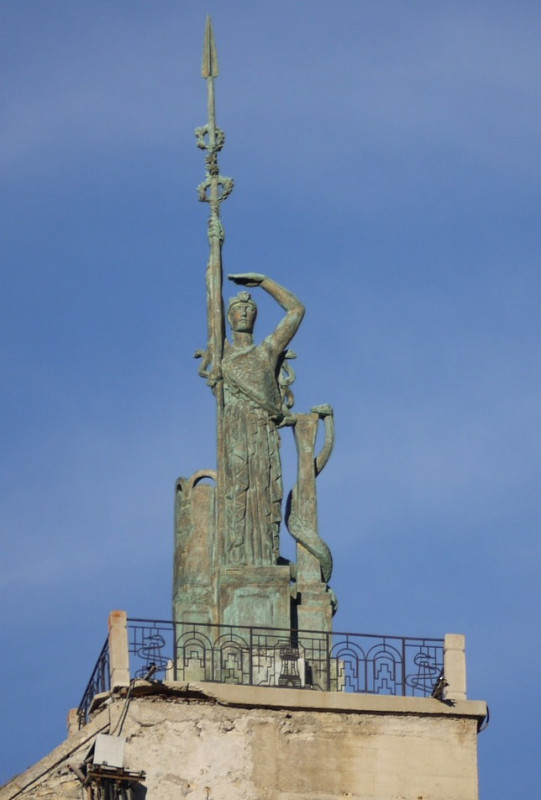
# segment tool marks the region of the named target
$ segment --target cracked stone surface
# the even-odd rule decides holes
[[[333,800],[340,797],[358,800],[477,800],[476,721],[471,717],[412,714],[342,713],[333,711],[255,707],[230,707],[209,699],[153,695],[131,697],[121,735],[126,738],[125,768],[136,771],[145,770],[146,777],[135,794],[135,800]],[[97,732],[113,731],[124,709],[125,699],[117,698],[108,706],[104,707],[86,727],[76,733],[40,763],[0,790],[0,800],[18,797],[39,800],[81,800],[81,784],[67,764],[81,762]]]

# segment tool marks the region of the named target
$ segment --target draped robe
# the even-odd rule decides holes
[[[226,536],[225,555],[227,564],[265,566],[276,564],[279,553],[279,531],[281,519],[282,484],[280,453],[280,439],[277,426],[283,419],[282,400],[277,379],[279,352],[275,352],[270,337],[258,346],[239,347],[226,342],[222,364],[224,387],[224,406],[223,427],[225,458],[225,522]]]

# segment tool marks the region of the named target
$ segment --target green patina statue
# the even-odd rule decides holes
[[[196,129],[197,145],[206,152],[206,178],[199,187],[199,199],[209,204],[208,232],[210,252],[206,275],[208,335],[207,348],[196,353],[202,360],[199,374],[204,377],[215,395],[217,416],[217,469],[197,471],[190,479],[179,478],[176,489],[175,562],[172,611],[178,623],[253,625],[290,629],[330,630],[336,602],[328,583],[332,569],[331,553],[317,531],[316,478],[327,462],[333,446],[334,426],[331,406],[316,406],[307,414],[292,413],[293,397],[290,387],[295,375],[288,361],[295,355],[287,349],[304,317],[304,306],[293,293],[265,275],[254,273],[232,274],[227,277],[244,288],[231,300],[224,315],[222,249],[224,234],[219,208],[234,188],[232,179],[220,175],[217,158],[226,138],[215,122],[214,81],[219,71],[211,23],[207,18],[202,72],[208,88],[208,124]],[[288,496],[285,512],[287,528],[298,544],[296,564],[279,557],[283,498],[279,429],[292,427],[298,454],[297,482]],[[247,288],[262,289],[286,311],[275,330],[257,345],[253,337],[257,306]],[[324,445],[319,453],[314,452],[319,421],[324,420]],[[231,328],[230,340],[225,336],[225,317]]]
[[[232,332],[232,342],[226,341],[221,365],[224,390],[224,410],[222,432],[224,441],[225,497],[225,553],[227,563],[259,566],[276,564],[279,557],[279,531],[281,519],[282,483],[278,426],[282,425],[289,414],[278,382],[286,348],[298,329],[304,314],[304,307],[294,295],[271,279],[255,273],[228,276],[235,283],[251,287],[257,286],[268,292],[287,312],[275,330],[259,346],[253,343],[253,329],[258,309],[248,292],[243,291],[230,300],[227,316]]]

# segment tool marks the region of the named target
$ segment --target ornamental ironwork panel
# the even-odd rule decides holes
[[[132,675],[143,678],[154,665],[157,678],[182,681],[203,680],[247,685],[299,687],[331,691],[409,696],[431,696],[443,666],[443,639],[402,637],[366,634],[277,629],[268,627],[219,625],[210,624],[133,619],[128,622]]]

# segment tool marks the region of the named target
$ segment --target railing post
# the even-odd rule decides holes
[[[444,699],[453,701],[466,700],[466,670],[465,647],[465,636],[460,634],[446,634],[444,642],[444,677],[447,684],[444,691]]]
[[[326,631],[326,674],[327,672],[326,681],[326,687],[327,691],[331,691],[331,648],[332,644],[331,639],[331,633]]]
[[[108,623],[109,632],[108,636],[109,650],[109,665],[110,683],[111,691],[121,688],[130,686],[130,672],[128,642],[127,619],[127,615],[125,611],[116,610],[110,613]]]
[[[407,677],[407,659],[406,638],[401,636],[402,642],[402,652],[401,657],[402,663],[401,688],[402,696],[407,696],[407,685],[406,681]]]
[[[249,670],[248,681],[249,685],[253,685],[253,660],[254,656],[253,651],[253,628],[254,627],[250,626],[249,631]]]
[[[177,623],[175,619],[173,622],[173,680],[176,682],[178,679],[178,661],[177,638]]]

